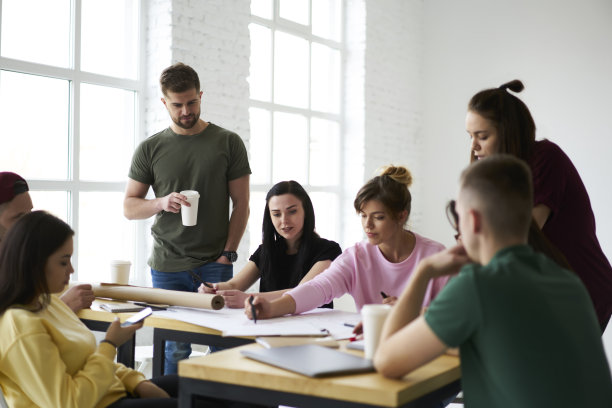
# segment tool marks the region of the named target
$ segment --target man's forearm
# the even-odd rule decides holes
[[[143,198],[135,197],[129,197],[124,199],[124,214],[126,218],[130,220],[147,219],[161,211],[160,200],[156,198],[151,200]]]
[[[243,204],[238,204],[233,208],[229,223],[228,231],[228,235],[224,249],[228,251],[236,251],[239,245],[241,239],[245,231],[249,216],[249,206],[247,201]]]

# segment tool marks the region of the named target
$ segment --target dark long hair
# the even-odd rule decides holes
[[[479,92],[472,97],[468,105],[468,110],[477,114],[492,122],[496,129],[499,140],[499,153],[506,153],[527,161],[531,158],[535,141],[536,126],[532,116],[525,103],[514,95],[508,92],[508,89],[518,94],[525,88],[521,80],[514,80],[504,84],[497,88],[487,89]],[[475,161],[474,152],[470,150],[470,162]]]
[[[547,256],[560,266],[568,270],[573,271],[573,269],[563,254],[545,235],[538,226],[536,222],[532,218],[528,234],[528,243],[534,250]]]
[[[319,235],[315,231],[315,216],[312,202],[308,194],[298,182],[292,180],[279,182],[270,189],[266,197],[266,204],[263,216],[262,233],[261,272],[262,280],[269,279],[271,274],[264,274],[263,271],[271,270],[273,259],[277,259],[277,255],[287,250],[286,240],[276,231],[271,219],[269,207],[269,202],[272,197],[287,194],[292,194],[301,201],[304,212],[304,220],[302,234],[300,239],[297,260],[297,265],[305,269],[309,267],[306,263],[306,258]],[[268,287],[273,286],[268,281]],[[295,286],[300,282],[295,282]]]
[[[50,300],[50,295],[46,277],[45,268],[48,258],[64,244],[74,233],[68,224],[56,217],[44,211],[35,211],[22,217],[9,229],[0,246],[0,315],[13,305],[31,305],[39,302],[37,311],[47,306]]]

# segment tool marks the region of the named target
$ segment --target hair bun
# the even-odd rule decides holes
[[[380,176],[387,176],[399,183],[403,184],[407,187],[411,186],[413,179],[410,171],[406,168],[402,166],[396,166],[390,165],[382,168],[380,172]]]
[[[516,79],[511,81],[510,81],[500,86],[499,85],[499,89],[505,90],[509,89],[514,92],[517,93],[521,92],[524,88],[523,84],[520,80]]]

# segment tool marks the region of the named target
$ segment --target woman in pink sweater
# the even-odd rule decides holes
[[[257,319],[270,318],[290,314],[299,314],[330,302],[334,299],[348,293],[354,298],[358,311],[364,304],[379,303],[393,303],[406,285],[413,270],[420,260],[443,249],[443,245],[404,228],[411,210],[411,195],[408,188],[412,182],[412,176],[406,168],[390,166],[383,169],[382,174],[368,181],[359,191],[354,202],[355,209],[360,216],[367,241],[360,242],[344,251],[339,257],[334,260],[329,268],[311,280],[285,293],[281,298],[271,301],[258,297],[252,299]],[[427,306],[448,280],[448,276],[431,280],[422,306]],[[252,320],[252,311],[248,298],[245,302],[245,313]]]

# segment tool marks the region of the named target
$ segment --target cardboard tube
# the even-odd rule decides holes
[[[126,301],[130,300],[158,304],[166,304],[174,306],[178,306],[217,310],[224,307],[224,300],[222,296],[214,294],[204,294],[161,289],[156,288],[109,284],[92,284],[94,296]]]

